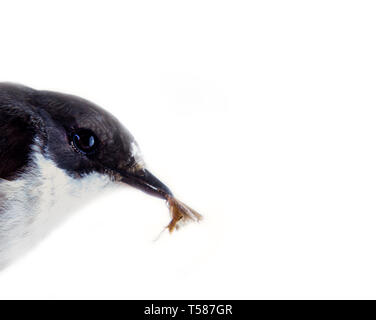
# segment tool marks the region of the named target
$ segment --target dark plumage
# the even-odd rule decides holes
[[[23,238],[33,233],[35,223],[41,215],[46,220],[59,202],[59,197],[77,197],[77,190],[88,188],[97,185],[101,188],[108,184],[105,180],[114,183],[125,183],[166,200],[169,206],[172,219],[168,227],[171,232],[176,228],[178,222],[186,220],[198,220],[200,215],[176,199],[168,188],[147,170],[141,158],[135,138],[113,116],[101,108],[81,98],[54,92],[40,91],[18,85],[4,83],[0,85],[0,256],[0,265],[2,256],[11,247],[11,243],[22,242]]]
[[[73,174],[80,176],[94,171],[103,172],[107,169],[126,169],[135,165],[135,160],[132,155],[131,146],[135,141],[131,134],[111,115],[103,109],[81,98],[52,92],[38,91],[25,87],[8,84],[0,84],[0,116],[2,137],[0,150],[6,162],[14,163],[11,170],[4,173],[7,177],[17,174],[26,165],[30,146],[33,139],[39,138],[43,152],[48,152],[59,167]],[[97,137],[100,144],[95,153],[83,156],[75,151],[71,146],[70,140],[73,134],[80,128],[90,129]]]

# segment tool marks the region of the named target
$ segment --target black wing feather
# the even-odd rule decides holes
[[[33,111],[33,107],[27,102],[31,89],[25,87],[9,84],[0,84],[0,178],[10,180],[14,179],[27,168],[30,160],[31,147],[38,132],[37,124],[41,123],[39,116]]]

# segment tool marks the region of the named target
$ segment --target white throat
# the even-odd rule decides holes
[[[114,185],[108,176],[97,173],[93,173],[81,178],[75,179],[68,175],[61,169],[57,167],[53,161],[45,157],[40,152],[35,151],[32,156],[33,168],[14,181],[0,180],[0,268],[24,251],[35,244],[66,216],[68,212],[72,212],[89,199],[99,195],[106,188]]]

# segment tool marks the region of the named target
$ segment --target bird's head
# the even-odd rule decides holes
[[[86,100],[73,96],[53,92],[39,91],[32,95],[32,104],[37,107],[40,115],[44,120],[45,142],[48,154],[59,167],[78,179],[86,176],[91,173],[96,172],[108,175],[113,181],[128,184],[154,196],[167,200],[173,219],[168,227],[172,231],[180,220],[198,220],[200,215],[176,199],[165,185],[146,169],[137,144],[134,138],[126,128],[113,116],[103,109]]]
[[[83,177],[93,172],[97,172],[109,175],[113,180],[131,185],[151,194],[165,199],[172,194],[170,190],[147,170],[144,163],[136,141],[127,129],[113,116],[103,109],[86,100],[73,96],[58,93],[41,91],[33,96],[33,104],[40,108],[40,114],[45,120],[45,127],[47,139],[46,143],[49,155],[56,164],[70,174],[78,178]]]

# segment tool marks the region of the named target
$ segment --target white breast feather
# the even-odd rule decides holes
[[[84,202],[102,192],[108,187],[114,185],[108,176],[97,173],[93,173],[78,179],[74,179],[56,166],[52,160],[46,158],[37,151],[32,156],[34,168],[17,179],[13,181],[0,180],[0,268],[32,246],[47,234],[49,230],[65,217],[67,213],[76,209]]]

